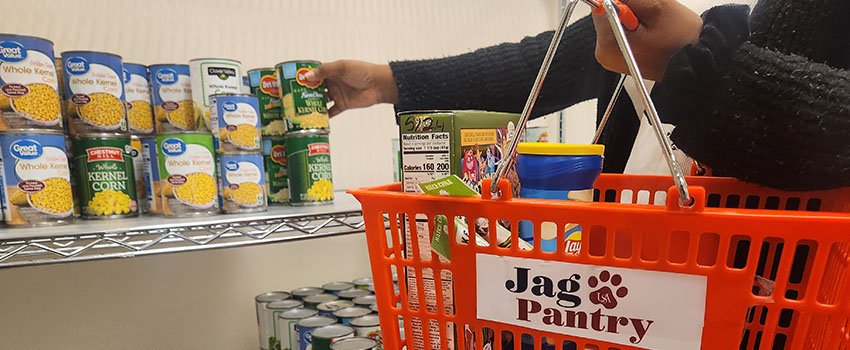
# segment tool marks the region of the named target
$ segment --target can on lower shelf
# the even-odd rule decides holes
[[[304,75],[321,64],[317,61],[290,61],[277,64],[276,68],[284,115],[288,131],[294,131],[316,129],[328,130],[329,126],[329,118],[327,108],[327,97],[325,93],[325,86],[323,82],[314,85],[306,81]]]
[[[23,130],[0,130],[0,168],[2,172],[5,211],[4,218],[7,225],[20,226],[36,226],[66,224],[73,221],[73,198],[70,179],[71,175],[68,157],[66,153],[66,140],[61,131],[27,129]]]
[[[214,94],[209,97],[210,116],[215,147],[217,152],[231,153],[236,152],[260,152],[262,148],[260,132],[260,119],[258,103],[256,96],[248,94]]]
[[[353,319],[370,314],[372,311],[368,308],[356,306],[352,306],[337,310],[333,312],[333,316],[337,318],[340,322],[345,325],[349,325],[350,321]]]
[[[147,193],[147,188],[144,170],[145,166],[141,140],[138,136],[132,134],[130,141],[130,154],[132,158],[133,168],[133,174],[135,182],[136,196],[139,213],[145,213],[149,212]]]
[[[263,152],[264,164],[266,172],[266,180],[267,184],[269,205],[281,205],[289,203],[290,197],[288,178],[288,172],[286,162],[285,139],[281,136],[269,136],[263,138]]]
[[[79,199],[81,206],[81,217],[87,219],[111,219],[138,216],[138,206],[132,152],[129,136],[120,134],[92,134],[90,135],[77,135],[72,138],[74,158],[77,179]]]
[[[355,288],[359,289],[368,290],[369,286],[373,286],[374,284],[372,277],[364,277],[353,280],[352,282],[355,286]]]
[[[279,349],[281,344],[277,326],[278,322],[278,316],[283,313],[292,310],[303,308],[303,301],[292,299],[287,299],[285,300],[280,300],[271,302],[266,306],[270,311],[270,324],[271,330],[268,334],[269,336],[264,343],[269,349]]]
[[[209,104],[209,97],[214,94],[223,93],[232,93],[237,94],[242,93],[242,76],[241,63],[235,60],[220,58],[197,58],[189,61],[189,66],[192,91],[192,98],[194,105],[195,118],[198,123],[198,130],[214,131],[214,127],[212,122]]]
[[[160,134],[185,131],[192,131],[197,129],[197,121],[195,117],[194,104],[192,100],[192,90],[189,72],[189,66],[184,64],[158,64],[149,66],[149,70],[152,93],[156,132]]]
[[[354,330],[352,327],[336,324],[316,328],[311,332],[312,350],[330,350],[332,343],[339,341],[343,339],[354,337]]]
[[[319,294],[311,295],[307,296],[302,299],[305,303],[305,307],[310,308],[316,309],[318,305],[325,302],[332,301],[339,299],[337,295],[321,293],[323,294]]]
[[[361,289],[348,289],[341,291],[337,294],[340,299],[350,300],[354,301],[353,300],[360,297],[367,296],[373,294],[370,291]]]
[[[312,349],[312,330],[316,328],[331,325],[336,323],[336,319],[332,317],[318,315],[299,320],[294,327],[298,335],[299,342],[299,346],[297,350],[308,350]]]
[[[279,83],[277,79],[275,68],[259,68],[248,71],[248,74],[251,93],[257,96],[261,122],[261,132],[263,136],[283,136],[287,130],[285,121],[283,119],[282,106],[280,96],[280,92]]]
[[[344,281],[338,281],[336,282],[330,282],[323,285],[322,288],[327,292],[332,294],[337,295],[342,291],[347,290],[354,288],[354,284],[350,282]]]
[[[62,97],[59,93],[59,81],[63,77],[56,75],[57,68],[55,64],[53,43],[46,39],[35,37],[10,34],[0,34],[0,61],[5,71],[0,77],[0,130],[29,128],[63,130],[63,123],[61,101]]]
[[[374,314],[368,314],[351,320],[349,325],[355,329],[355,336],[370,338],[376,340],[380,345],[381,339],[381,334],[380,321],[378,315]]]
[[[303,287],[292,290],[291,293],[295,298],[302,299],[307,296],[311,295],[320,294],[324,293],[324,289],[317,287]]]
[[[123,65],[123,76],[128,125],[131,134],[137,135],[142,134],[152,134],[154,131],[153,112],[151,106],[151,95],[148,68],[144,65],[124,62]]]
[[[362,296],[355,298],[352,300],[355,304],[355,305],[365,307],[371,307],[371,306],[376,304],[377,301],[375,295],[371,294],[363,296]]]
[[[146,204],[141,206],[145,213],[158,214],[162,214],[162,204],[159,167],[157,153],[156,139],[152,136],[141,136],[140,139],[143,164],[143,176]]]
[[[318,315],[315,309],[298,308],[296,309],[292,309],[279,314],[277,317],[276,330],[276,336],[280,344],[280,350],[294,350],[300,348],[298,333],[295,328],[296,324],[301,320]]]
[[[111,132],[126,134],[128,130],[126,115],[125,96],[123,84],[123,66],[121,56],[109,53],[89,51],[66,51],[61,54],[63,61],[63,72],[65,83],[66,112],[70,133],[76,135]]]
[[[157,153],[160,176],[160,190],[162,198],[163,215],[182,217],[208,215],[219,213],[218,194],[216,176],[217,172],[214,154],[212,137],[209,133],[197,132],[182,132],[156,135]]]
[[[260,348],[264,350],[268,350],[268,339],[274,331],[272,313],[271,309],[268,308],[268,304],[272,302],[284,300],[290,300],[291,296],[290,293],[282,291],[274,291],[260,294],[255,297],[255,303],[258,325],[259,340]]]
[[[334,316],[334,312],[338,310],[346,308],[355,306],[354,302],[347,300],[333,300],[335,301],[330,301],[322,303],[317,305],[316,308],[322,316],[323,315],[330,316]]]
[[[341,340],[333,343],[330,347],[331,350],[364,350],[381,349],[380,342],[375,339],[367,337],[359,336]]]
[[[224,213],[258,212],[267,210],[265,176],[262,154],[254,152],[243,152],[230,154],[219,154],[215,161],[218,163],[219,205]]]

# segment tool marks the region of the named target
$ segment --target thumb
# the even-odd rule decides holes
[[[305,79],[309,82],[313,83],[317,83],[327,78],[338,76],[344,69],[344,63],[340,61],[333,61],[335,62],[323,63],[318,67],[305,74]]]

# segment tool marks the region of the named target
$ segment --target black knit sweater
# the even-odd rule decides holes
[[[745,6],[722,6],[706,11],[699,44],[686,46],[670,60],[663,81],[652,92],[663,121],[677,125],[671,137],[675,144],[689,155],[718,173],[777,188],[795,190],[826,189],[850,185],[850,71],[850,40],[845,37],[850,31],[850,0],[761,0],[749,20]],[[515,43],[507,43],[448,58],[390,63],[400,93],[396,110],[430,109],[479,109],[520,113],[553,33],[547,32]],[[594,59],[595,33],[590,18],[584,18],[568,27],[532,115],[541,116],[596,97],[600,116],[612,93],[618,75],[604,70]],[[606,150],[605,172],[622,172],[628,159],[639,125],[630,98],[623,94],[602,137]]]

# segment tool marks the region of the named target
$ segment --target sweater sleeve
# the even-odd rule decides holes
[[[517,43],[507,43],[480,49],[470,53],[438,59],[392,62],[390,64],[398,87],[399,101],[396,105],[396,111],[432,109],[476,109],[517,113],[521,112],[553,35],[552,30],[533,37],[528,37]],[[592,22],[589,16],[579,20],[568,27],[561,42],[532,114],[535,117],[551,113],[583,101],[595,98],[605,71],[597,62],[594,54],[596,37]]]
[[[676,116],[676,128],[671,136],[675,144],[692,157],[712,168],[715,172],[755,183],[786,190],[820,190],[850,185],[850,122],[850,73],[803,57],[774,51],[748,42],[749,30],[746,24],[746,8],[724,7],[706,12],[699,44],[687,46],[671,59],[656,102],[663,111]]]

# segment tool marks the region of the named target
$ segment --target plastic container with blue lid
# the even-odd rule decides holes
[[[581,201],[593,201],[593,185],[602,171],[604,149],[604,145],[581,145],[542,143],[519,143],[516,167],[521,187],[520,198],[530,198]],[[566,251],[570,254],[578,254],[581,248],[581,227],[576,224],[567,224],[565,228],[567,240]],[[558,244],[555,240],[557,227],[550,223],[541,223],[541,247],[543,251],[554,252]],[[533,244],[533,223],[522,220],[519,224],[519,237]]]

